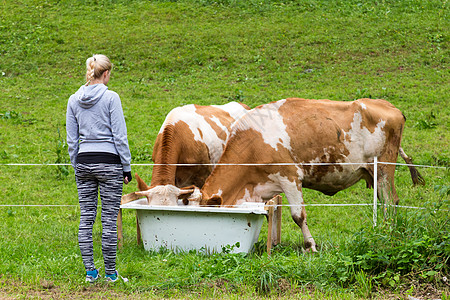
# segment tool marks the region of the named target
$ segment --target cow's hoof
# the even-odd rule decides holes
[[[310,241],[306,241],[308,242],[305,242],[304,247],[305,245],[305,249],[302,248],[302,252],[305,253],[313,253],[313,254],[317,252],[315,243]]]
[[[310,248],[308,249],[307,250],[306,248],[305,253],[312,254],[313,255],[317,253],[318,251],[314,249],[314,250]]]
[[[305,254],[314,254],[318,252],[315,247],[316,246],[311,246],[313,247],[305,248],[307,249],[302,248],[302,253]]]

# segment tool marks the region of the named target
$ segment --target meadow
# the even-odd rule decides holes
[[[450,23],[448,2],[433,0],[303,0],[178,0],[157,1],[131,0],[22,0],[16,1],[0,0],[0,220],[0,299],[163,298],[194,299],[198,298],[367,299],[403,299],[409,297],[450,299],[449,271],[450,243],[449,222],[450,104],[449,33]],[[400,109],[407,119],[401,146],[416,164],[436,167],[418,169],[427,181],[425,186],[413,186],[406,166],[397,166],[396,185],[401,205],[427,208],[422,210],[402,208],[389,220],[378,219],[379,226],[372,228],[371,207],[307,207],[309,227],[319,247],[316,255],[302,254],[301,232],[291,219],[288,208],[283,209],[282,241],[269,258],[264,248],[267,232],[264,226],[254,252],[250,255],[222,253],[207,256],[194,251],[178,254],[165,250],[150,253],[136,244],[135,215],[124,211],[124,247],[118,253],[117,269],[130,280],[127,284],[86,284],[77,241],[79,211],[73,168],[66,166],[16,166],[7,164],[38,164],[69,163],[65,140],[65,116],[67,100],[84,82],[86,58],[97,53],[107,54],[115,65],[108,88],[120,94],[127,125],[134,172],[150,183],[152,167],[138,165],[151,162],[152,147],[162,122],[169,111],[178,106],[192,103],[206,105],[240,101],[251,107],[289,97],[340,100],[352,100],[365,97],[386,99]],[[360,183],[331,197],[309,190],[303,191],[306,204],[341,203],[371,203],[373,192]],[[101,266],[101,227],[98,217],[94,230],[95,261]],[[133,180],[123,191],[128,194],[137,188]]]

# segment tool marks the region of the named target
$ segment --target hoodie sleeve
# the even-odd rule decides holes
[[[110,109],[111,121],[111,128],[113,136],[115,146],[117,150],[121,160],[123,167],[123,172],[131,172],[131,165],[130,167],[131,160],[131,156],[128,143],[127,136],[127,130],[122,108],[120,98],[117,93],[113,93]]]
[[[76,158],[78,153],[79,147],[79,127],[73,111],[70,105],[70,98],[67,106],[66,119],[66,131],[67,135],[66,137],[68,146],[68,150],[72,166],[75,168],[76,166]]]

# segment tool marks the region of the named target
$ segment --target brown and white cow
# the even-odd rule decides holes
[[[226,206],[239,205],[244,202],[265,202],[280,193],[285,193],[291,207],[292,218],[301,229],[306,250],[316,251],[316,245],[307,226],[302,189],[308,188],[320,191],[329,196],[351,186],[363,178],[371,187],[374,173],[373,161],[376,156],[379,162],[396,163],[399,151],[405,119],[401,111],[385,100],[362,99],[351,102],[289,98],[260,106],[250,111],[233,125],[232,132],[221,158],[201,190],[200,205],[209,205],[218,204]],[[397,205],[398,199],[394,185],[394,177],[395,165],[379,164],[378,169],[378,197],[385,200],[390,199]],[[324,165],[313,163],[329,163]],[[412,179],[417,183],[417,177]]]
[[[229,128],[236,120],[246,114],[249,107],[244,104],[233,102],[223,105],[202,106],[191,104],[173,109],[167,116],[157,136],[153,150],[152,159],[154,164],[150,188],[136,173],[139,191],[123,196],[122,204],[145,196],[151,205],[177,205],[178,196],[189,191],[179,189],[192,185],[202,187],[206,179],[221,156],[229,136]],[[172,164],[206,164],[191,166],[178,166]]]

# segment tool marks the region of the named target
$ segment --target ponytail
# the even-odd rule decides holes
[[[86,84],[84,85],[89,85],[92,80],[96,79],[101,77],[104,72],[108,70],[110,71],[112,69],[112,65],[108,57],[104,55],[100,54],[94,54],[94,55],[86,60]]]

